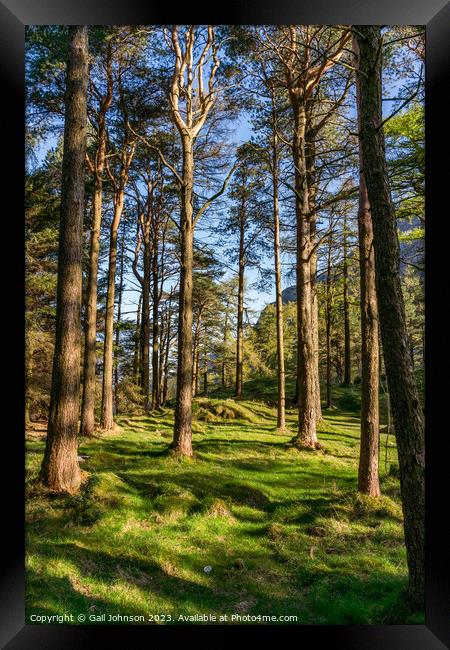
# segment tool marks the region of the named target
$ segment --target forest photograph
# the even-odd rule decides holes
[[[153,25],[28,25],[25,30],[25,442],[26,623],[33,625],[423,625],[425,616],[425,26],[415,25]]]

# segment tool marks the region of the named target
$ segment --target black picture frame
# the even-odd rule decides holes
[[[9,361],[3,360],[7,383],[3,397],[3,437],[2,476],[5,480],[2,495],[2,560],[4,565],[0,580],[0,647],[16,650],[20,648],[38,650],[103,647],[113,642],[126,647],[155,647],[181,639],[183,643],[212,642],[217,636],[226,643],[238,638],[243,643],[258,643],[273,636],[272,641],[293,642],[300,647],[309,645],[351,649],[437,650],[450,646],[450,612],[448,556],[448,538],[444,530],[447,515],[445,507],[448,463],[443,447],[447,432],[438,419],[448,400],[445,384],[436,377],[439,367],[449,368],[445,361],[446,320],[440,308],[446,294],[442,290],[449,239],[443,233],[448,211],[446,196],[448,182],[448,108],[444,98],[450,58],[450,4],[442,0],[348,0],[310,0],[302,2],[287,0],[231,1],[207,10],[195,2],[169,14],[160,3],[142,3],[137,0],[1,0],[0,5],[0,59],[3,118],[0,129],[2,135],[3,189],[3,245],[12,255],[10,263],[3,262],[4,311],[1,320],[4,350],[10,357]],[[425,625],[346,626],[109,626],[25,625],[24,502],[23,370],[24,366],[24,221],[23,217],[24,143],[24,26],[33,24],[168,24],[175,21],[179,23],[216,24],[426,24],[426,206],[428,217],[426,244],[426,451],[427,455],[426,486],[427,588]],[[6,209],[6,198],[13,199],[10,209]]]

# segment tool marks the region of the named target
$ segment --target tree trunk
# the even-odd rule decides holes
[[[317,439],[316,430],[316,403],[314,339],[312,328],[312,320],[311,311],[312,305],[310,256],[312,251],[310,234],[308,192],[306,173],[305,142],[306,115],[304,101],[295,93],[291,91],[290,95],[294,113],[294,135],[293,150],[295,170],[296,209],[297,227],[297,300],[298,354],[299,416],[298,433],[293,441],[297,446],[315,448],[320,446]]]
[[[139,296],[138,306],[136,316],[136,323],[134,345],[133,368],[133,380],[135,384],[138,384],[139,380],[140,341],[140,323],[142,303],[142,291]]]
[[[236,359],[236,380],[235,395],[238,399],[243,397],[243,328],[244,304],[244,278],[245,266],[244,251],[245,223],[244,215],[241,212],[240,219],[239,257],[238,284],[238,300],[237,323]]]
[[[103,172],[104,172],[107,142],[105,115],[112,101],[112,86],[110,81],[108,91],[100,108],[98,132],[98,145],[95,159],[94,182],[94,190],[92,202],[92,215],[86,308],[85,341],[84,357],[83,390],[80,432],[81,436],[91,436],[95,428],[96,374],[96,346],[97,324],[97,306],[98,272],[102,210]]]
[[[113,220],[111,224],[108,275],[105,323],[103,367],[102,405],[101,420],[101,428],[104,430],[110,430],[114,427],[113,408],[113,349],[114,327],[115,287],[115,282],[117,255],[117,243],[118,229],[123,209],[124,192],[120,191],[115,199]]]
[[[89,436],[93,434],[95,426],[96,364],[97,304],[98,268],[98,264],[100,241],[100,231],[102,212],[102,180],[97,177],[95,181],[92,205],[92,218],[89,262],[85,332],[85,343],[82,408],[81,417],[80,435]]]
[[[193,456],[192,443],[192,372],[193,368],[192,351],[192,324],[193,314],[192,310],[193,268],[193,237],[194,233],[193,214],[193,193],[194,171],[193,144],[191,137],[186,136],[182,137],[183,152],[183,184],[181,192],[181,217],[180,221],[181,239],[180,258],[181,262],[179,308],[177,386],[175,412],[174,435],[172,446],[175,452],[187,456]]]
[[[320,389],[319,355],[319,312],[316,280],[317,270],[317,256],[315,252],[311,257],[311,287],[312,295],[311,316],[312,320],[311,324],[313,337],[314,351],[314,368],[315,398],[316,420],[322,420],[321,396]],[[314,233],[315,231],[315,216],[314,218]]]
[[[294,393],[292,400],[293,405],[298,405],[299,386],[298,377],[298,352],[296,356],[297,358],[297,366],[295,386]]]
[[[391,424],[391,407],[390,402],[389,391],[386,391],[386,402],[387,422],[387,434],[393,433],[392,429]]]
[[[195,379],[193,387],[193,396],[198,395],[199,391],[200,379],[200,350],[199,346],[196,350],[195,355]]]
[[[151,273],[151,251],[148,231],[143,235],[144,245],[143,284],[141,339],[142,379],[142,389],[144,400],[144,408],[146,412],[149,408],[150,388],[150,295]],[[148,230],[148,224],[143,227]]]
[[[158,255],[158,230],[155,224],[155,229],[153,235],[154,239],[153,248],[152,271],[153,290],[152,303],[152,392],[152,400],[151,402],[152,410],[158,409],[160,405],[159,374],[159,365],[160,361],[159,356],[159,300]]]
[[[379,474],[378,470],[379,458],[379,337],[378,314],[375,279],[375,258],[373,244],[373,229],[366,183],[362,168],[362,156],[360,147],[359,155],[360,163],[360,176],[358,222],[360,285],[361,341],[361,435],[358,477],[358,491],[372,496],[380,496]],[[360,93],[359,81],[358,76],[356,81],[358,102]],[[357,45],[354,38],[354,46],[357,53]]]
[[[196,323],[194,336],[193,341],[193,364],[192,387],[192,392],[193,396],[197,395],[198,391],[199,359],[199,355],[200,335],[202,318],[201,311],[198,315]]]
[[[226,351],[226,344],[228,333],[228,314],[229,302],[227,299],[225,310],[225,321],[224,326],[223,341],[224,357],[222,361],[221,385],[222,389],[226,386],[226,363],[225,359]]]
[[[327,394],[326,406],[328,409],[332,407],[331,384],[331,331],[332,303],[331,280],[331,261],[332,239],[331,234],[328,239],[327,271],[326,282],[326,292],[325,315],[326,345],[326,396]]]
[[[274,253],[275,275],[276,301],[277,352],[277,379],[278,389],[277,412],[277,429],[283,432],[286,428],[285,409],[285,374],[283,316],[282,293],[281,262],[280,255],[280,232],[279,209],[278,180],[279,165],[278,146],[277,125],[274,96],[272,94],[272,171],[273,193],[274,238]]]
[[[171,289],[169,297],[169,301],[167,309],[167,336],[165,344],[164,366],[163,377],[162,401],[162,405],[164,405],[167,398],[168,376],[169,352],[170,346],[171,324],[171,307],[172,293],[173,289]]]
[[[118,394],[119,372],[119,356],[120,334],[121,316],[122,304],[123,286],[124,264],[124,255],[125,233],[123,231],[122,237],[121,248],[120,269],[118,299],[118,309],[116,327],[114,370],[114,401],[115,413],[118,414]]]
[[[339,339],[335,337],[334,341],[335,353],[335,359],[336,379],[339,384],[343,383],[343,376],[342,351],[340,345]]]
[[[51,490],[73,492],[80,486],[81,478],[78,457],[78,426],[81,352],[80,345],[82,287],[82,244],[85,183],[84,179],[87,129],[88,31],[87,26],[70,26],[69,31],[69,52],[66,76],[64,143],[62,170],[61,213],[59,240],[57,301],[55,339],[50,407],[45,453],[41,469],[41,479]]]
[[[347,215],[344,213],[343,238],[343,297],[344,319],[344,385],[348,387],[351,385],[351,355],[350,332],[349,310],[348,295],[348,271],[347,238]]]
[[[310,259],[311,291],[312,300],[311,309],[311,325],[314,344],[314,371],[315,373],[314,382],[316,410],[316,420],[322,420],[319,363],[319,322],[317,288],[316,284],[317,268],[317,253],[315,248],[316,240],[316,227],[317,215],[315,209],[315,202],[317,191],[317,187],[315,161],[315,141],[316,135],[315,131],[307,127],[306,133],[305,150],[305,156],[310,217],[309,216],[311,245],[314,247]],[[310,125],[311,118],[307,110],[307,125]]]
[[[163,389],[163,372],[165,361],[165,341],[166,333],[165,329],[166,325],[166,318],[163,312],[161,316],[159,332],[159,351],[160,349],[159,358],[158,381],[160,398],[159,402],[159,406],[161,406],[161,402]]]
[[[381,80],[381,59],[382,45],[379,26],[359,26],[357,39],[360,53],[360,94],[359,109],[363,167],[371,209],[375,253],[376,285],[382,344],[397,443],[405,536],[409,574],[409,593],[411,605],[415,608],[423,609],[425,596],[425,537],[424,533],[425,497],[425,462],[423,413],[411,364],[408,343],[404,305],[400,279],[399,248],[395,215],[388,182],[382,121]]]
[[[30,414],[30,403],[31,399],[30,392],[30,385],[32,377],[32,353],[30,335],[30,326],[27,322],[25,332],[25,426],[29,425],[31,421]]]
[[[204,337],[204,357],[203,364],[204,368],[203,377],[203,393],[206,397],[208,390],[208,376],[207,353],[207,331],[205,326]]]

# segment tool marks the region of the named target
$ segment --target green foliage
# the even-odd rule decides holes
[[[402,278],[402,287],[405,309],[406,321],[412,358],[418,371],[423,367],[424,323],[425,310],[424,291],[424,283],[423,278],[414,267],[408,266],[405,271]],[[421,377],[423,380],[423,371]]]
[[[416,262],[422,263],[424,230],[423,225],[425,217],[425,132],[424,105],[418,102],[413,102],[408,108],[394,117],[386,123],[385,128],[388,158],[393,194],[396,205],[396,215],[399,222],[399,234],[400,240],[403,244],[403,250]]]
[[[92,525],[99,520],[103,513],[103,511],[96,500],[95,490],[99,483],[99,477],[94,474],[89,476],[87,480],[82,485],[78,494],[70,498],[67,507],[73,522],[77,525],[86,526]]]
[[[338,398],[337,403],[340,409],[344,411],[351,412],[358,412],[361,407],[361,400],[360,393],[352,392],[348,391]]]
[[[56,149],[48,154],[44,163],[41,167],[27,174],[25,185],[25,217],[26,229],[25,236],[26,292],[25,296],[26,342],[26,394],[28,415],[33,419],[40,419],[48,414],[53,352],[53,345],[56,311],[57,264],[59,228],[59,177],[60,151]]]
[[[275,372],[277,367],[277,342],[276,313],[275,304],[272,303],[263,309],[257,322],[253,328],[249,336],[255,349],[265,366],[273,372]],[[296,313],[296,302],[290,302],[283,306],[283,326],[285,361],[285,366],[288,371],[294,371],[296,367],[297,314]]]
[[[136,415],[144,415],[144,400],[141,387],[133,383],[130,380],[124,379],[119,382],[117,390],[118,410],[121,413],[126,413]]]

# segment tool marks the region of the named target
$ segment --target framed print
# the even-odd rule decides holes
[[[2,648],[90,648],[115,638],[138,647],[151,643],[242,638],[243,642],[260,642],[267,634],[302,643],[327,643],[338,648],[398,648],[438,650],[449,645],[447,539],[444,533],[446,482],[445,382],[436,373],[447,350],[444,326],[446,238],[445,195],[448,118],[444,93],[449,54],[450,8],[443,0],[424,3],[318,2],[220,6],[208,11],[186,6],[178,11],[132,2],[71,3],[1,0],[0,15],[3,87],[4,235],[6,297],[2,331],[9,360],[4,366],[5,464],[2,592],[0,625]]]

